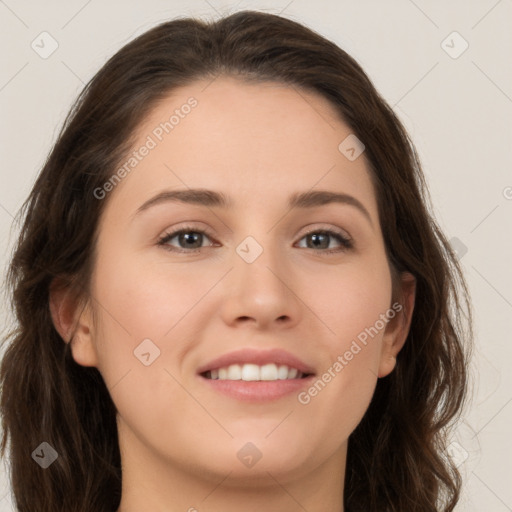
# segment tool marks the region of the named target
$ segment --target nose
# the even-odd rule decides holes
[[[226,277],[224,284],[221,312],[226,324],[233,326],[237,324],[251,324],[258,329],[263,329],[271,327],[289,328],[296,324],[300,318],[302,304],[293,285],[294,281],[293,269],[279,253],[279,248],[268,242],[260,242],[252,237],[248,237],[237,246],[232,258],[232,269]]]

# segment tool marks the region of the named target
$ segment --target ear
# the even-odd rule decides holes
[[[50,285],[49,298],[49,305],[53,323],[57,331],[65,343],[70,343],[72,355],[76,363],[85,366],[98,366],[98,361],[97,355],[93,341],[93,319],[89,304],[81,304],[74,294],[72,293],[68,282],[61,278],[55,278]]]
[[[378,378],[384,377],[390,374],[393,370],[396,364],[396,357],[404,345],[408,335],[411,323],[415,300],[416,288],[416,279],[410,272],[402,272],[401,277],[400,292],[398,301],[393,303],[390,309],[396,312],[394,317],[388,321],[383,337],[381,355],[379,366]]]

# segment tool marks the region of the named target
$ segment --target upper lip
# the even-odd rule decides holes
[[[226,367],[235,364],[243,365],[244,364],[252,364],[263,365],[273,363],[280,365],[285,365],[292,368],[295,368],[305,374],[314,374],[314,370],[300,359],[287,351],[278,348],[265,350],[246,348],[230,352],[214,359],[199,367],[197,371],[200,374],[215,369]]]

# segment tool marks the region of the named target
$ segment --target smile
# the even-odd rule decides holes
[[[308,375],[295,368],[286,365],[270,363],[265,365],[249,364],[234,364],[205,372],[203,376],[208,379],[217,380],[228,380],[235,381],[239,380],[246,381],[271,381],[295,379],[301,379]]]

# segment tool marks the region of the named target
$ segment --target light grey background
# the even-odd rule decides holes
[[[512,420],[512,345],[510,337],[512,326],[512,227],[512,68],[510,56],[512,45],[512,0],[449,1],[404,0],[382,1],[317,1],[293,0],[232,2],[211,0],[177,1],[146,0],[139,2],[85,0],[32,2],[21,0],[0,0],[0,102],[1,120],[0,213],[1,261],[3,272],[16,234],[9,236],[12,219],[26,197],[74,98],[103,63],[125,43],[162,20],[188,15],[215,18],[222,14],[249,8],[283,15],[306,24],[334,41],[357,59],[408,129],[420,153],[439,223],[459,251],[471,290],[475,311],[476,352],[473,364],[474,398],[452,444],[465,475],[464,495],[457,511],[512,512],[512,446],[510,435]],[[0,476],[0,512],[13,511],[8,482],[3,466]],[[30,47],[33,41],[41,52],[50,50],[52,41],[40,33],[47,31],[59,47],[45,59]],[[2,326],[11,321],[7,304],[0,305]]]

